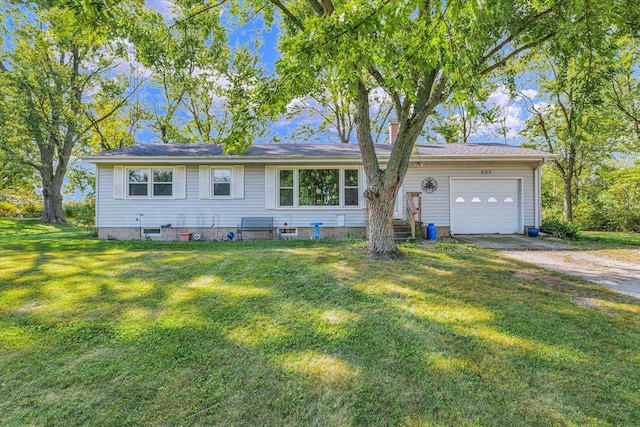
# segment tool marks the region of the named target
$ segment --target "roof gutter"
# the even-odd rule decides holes
[[[142,163],[157,164],[236,164],[240,163],[245,164],[307,164],[328,163],[345,164],[362,163],[362,156],[338,157],[311,157],[307,156],[297,157],[267,157],[215,156],[205,157],[183,156],[148,156],[114,157],[85,156],[80,159],[86,163],[99,164],[138,164]],[[416,161],[423,163],[436,162],[449,162],[454,161],[459,162],[480,161],[532,161],[540,159],[540,155],[500,156],[490,155],[486,156],[480,155],[460,156],[451,155],[447,156],[412,156],[411,162]],[[380,156],[379,160],[383,162],[388,161],[389,156]],[[556,157],[543,158],[542,162],[555,158]]]

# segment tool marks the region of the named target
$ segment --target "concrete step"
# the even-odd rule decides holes
[[[409,232],[398,232],[394,233],[394,237],[396,242],[398,243],[403,242],[407,242],[408,239],[412,237],[411,234],[410,230]]]
[[[407,242],[408,239],[412,237],[411,226],[409,221],[401,219],[394,219],[393,221],[395,241],[398,243]]]

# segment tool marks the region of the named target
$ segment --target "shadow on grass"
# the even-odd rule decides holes
[[[348,244],[333,242],[277,242],[192,244],[143,242],[66,241],[23,242],[0,248],[3,258],[17,260],[9,275],[0,273],[1,376],[4,390],[15,391],[0,406],[2,423],[88,424],[370,425],[427,424],[538,425],[561,424],[632,424],[640,418],[637,347],[640,339],[637,306],[623,297],[549,274],[522,275],[523,266],[486,251],[440,252],[408,247],[405,260],[389,262],[371,261]],[[605,312],[575,304],[571,298],[585,294],[626,310]]]

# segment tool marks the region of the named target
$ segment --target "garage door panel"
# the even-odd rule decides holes
[[[497,233],[508,234],[520,232],[520,216],[519,179],[453,179],[451,183],[451,197],[452,201],[451,222],[452,233],[463,234],[493,234]]]
[[[498,181],[498,186],[497,190],[503,192],[513,192],[517,193],[518,191],[518,182],[516,181]]]

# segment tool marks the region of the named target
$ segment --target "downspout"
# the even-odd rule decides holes
[[[535,194],[534,199],[534,227],[538,229],[541,225],[541,167],[546,163],[546,159],[544,158],[535,166],[533,173]]]
[[[100,173],[100,169],[99,165],[95,165],[96,169],[96,179],[94,191],[94,197],[95,217],[94,222],[96,230],[99,236],[99,207],[100,203],[99,202],[99,193]]]

